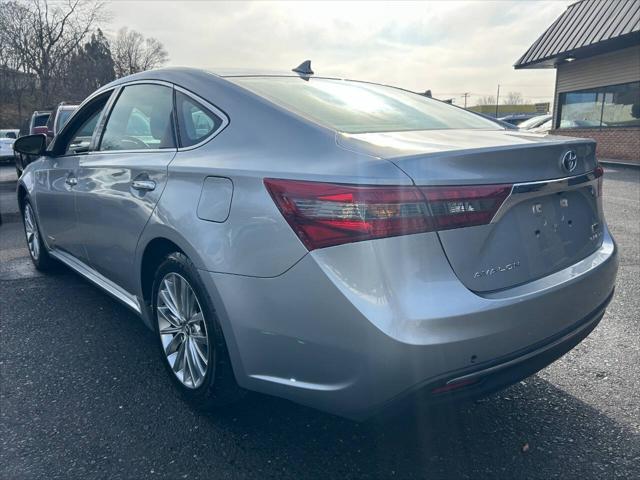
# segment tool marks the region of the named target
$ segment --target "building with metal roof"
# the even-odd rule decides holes
[[[515,69],[556,68],[556,83],[553,118],[554,129],[552,133],[594,138],[598,143],[598,155],[602,158],[611,158],[640,163],[640,0],[582,0],[568,6],[567,10],[539,37],[514,65]]]

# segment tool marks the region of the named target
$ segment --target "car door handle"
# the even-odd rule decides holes
[[[72,187],[77,185],[78,181],[76,177],[74,176],[68,176],[65,181],[66,184]]]
[[[151,191],[155,189],[156,185],[155,181],[151,180],[134,180],[131,185],[133,189],[140,191]]]

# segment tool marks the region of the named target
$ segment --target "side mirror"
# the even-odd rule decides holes
[[[42,134],[34,134],[20,137],[14,142],[13,147],[15,152],[28,155],[40,156],[44,154],[47,146],[46,140],[46,136]]]

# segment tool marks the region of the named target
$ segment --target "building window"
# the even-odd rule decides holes
[[[559,128],[625,127],[640,126],[640,82],[629,83],[563,93],[559,94]]]

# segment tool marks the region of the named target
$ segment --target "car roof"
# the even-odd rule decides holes
[[[98,92],[113,88],[119,85],[131,82],[148,80],[165,81],[177,84],[185,88],[189,88],[190,84],[196,84],[206,76],[209,80],[215,79],[223,83],[233,83],[231,79],[234,77],[249,77],[253,76],[268,77],[290,77],[295,78],[306,77],[292,71],[280,70],[248,69],[203,69],[188,67],[168,67],[164,68],[145,71],[117,79],[110,83],[100,88]],[[375,83],[346,78],[331,76],[313,75],[312,78],[332,79],[368,83]],[[396,88],[401,88],[390,85],[384,85]],[[189,81],[191,76],[194,81]]]

